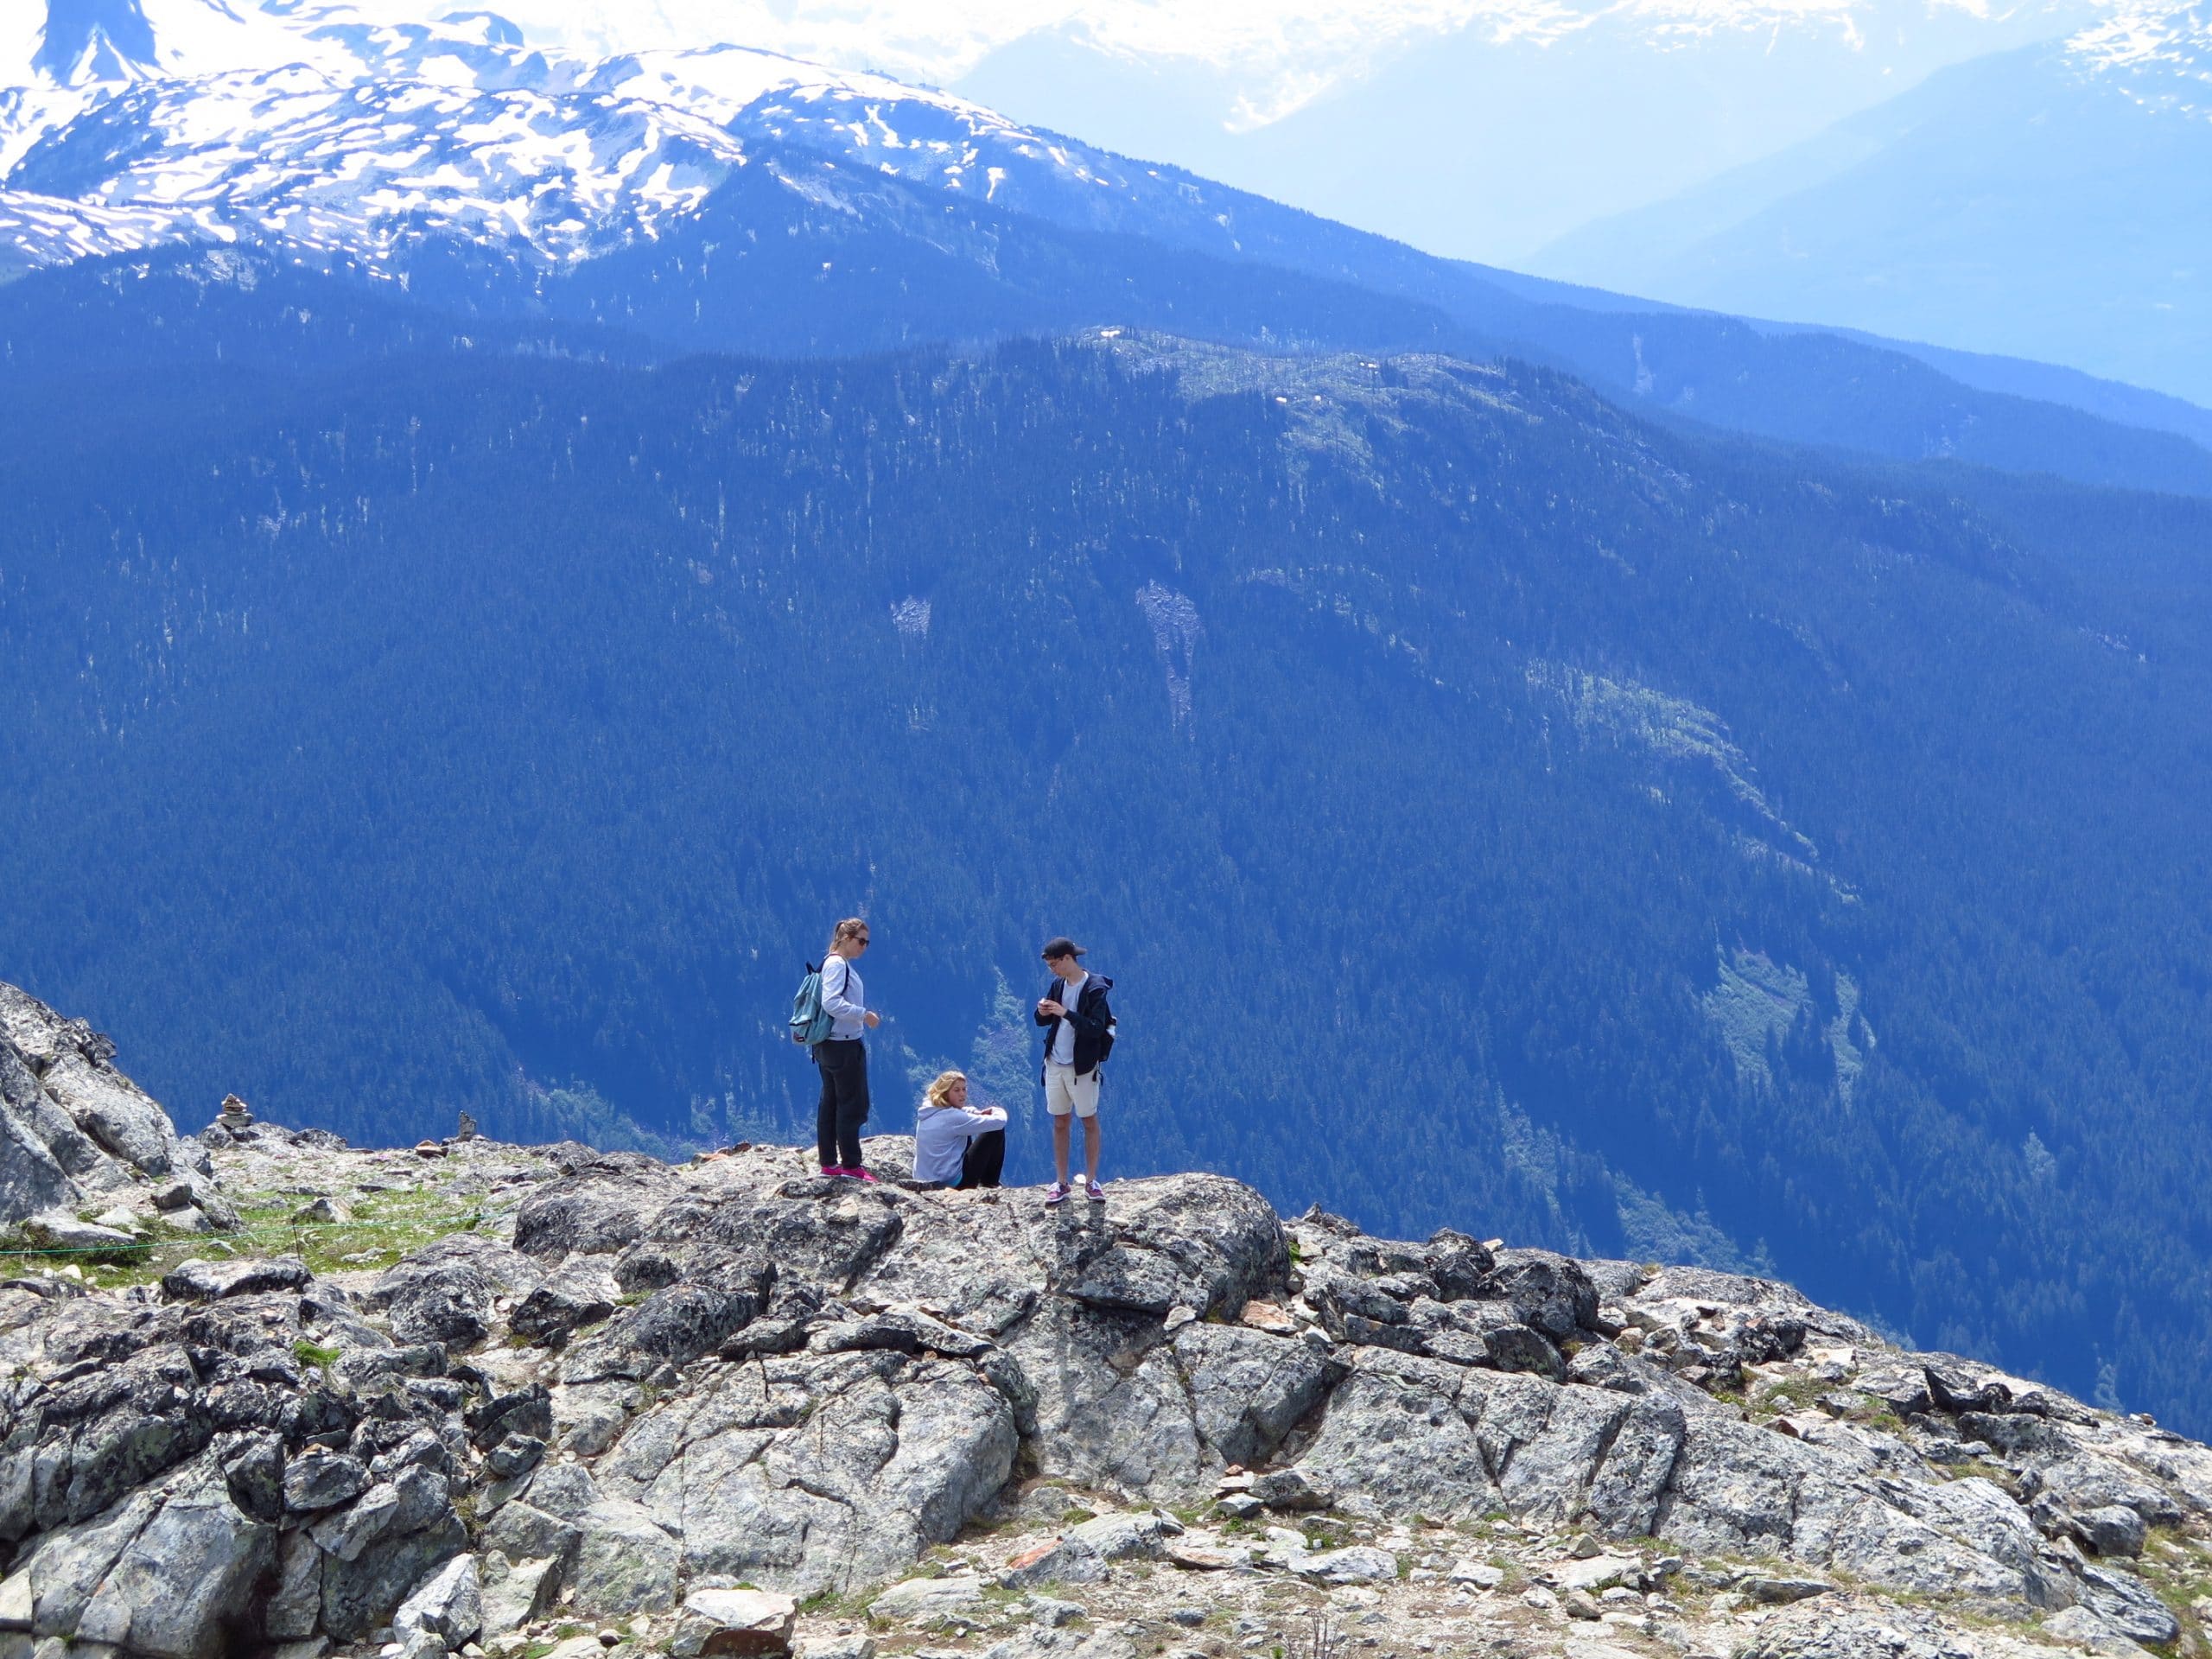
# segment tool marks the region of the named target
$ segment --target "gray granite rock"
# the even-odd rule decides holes
[[[237,1510],[213,1458],[203,1458],[181,1467],[97,1520],[48,1532],[39,1539],[25,1564],[34,1599],[34,1630],[40,1635],[105,1643],[162,1659],[217,1659],[227,1651],[251,1611],[250,1590],[275,1561],[276,1532]]]
[[[490,1238],[463,1232],[443,1240],[400,1262],[379,1278],[370,1292],[369,1305],[387,1313],[393,1336],[403,1343],[437,1342],[451,1348],[471,1348],[486,1338],[493,1300],[501,1294],[526,1294],[542,1282],[543,1271],[533,1260]]]
[[[868,1608],[872,1618],[926,1628],[949,1616],[976,1607],[982,1601],[982,1581],[971,1574],[911,1579],[893,1585],[874,1599]]]
[[[1311,1552],[1298,1534],[1278,1535],[1256,1567],[1247,1548],[1179,1542],[1161,1507],[1209,1498],[1385,1522],[1507,1515],[1535,1529],[1579,1529],[1593,1562],[1629,1561],[1646,1536],[1692,1554],[1761,1560],[1764,1582],[1888,1586],[2005,1619],[2066,1618],[2111,1641],[2170,1642],[2173,1618],[2124,1565],[2145,1529],[2212,1516],[2212,1452],[1955,1356],[1907,1356],[1768,1281],[1487,1249],[1459,1234],[1393,1242],[1315,1214],[1285,1227],[1249,1188],[1203,1175],[1119,1183],[1109,1205],[1050,1211],[1031,1200],[819,1181],[788,1148],[755,1148],[686,1168],[564,1146],[539,1151],[507,1244],[497,1220],[409,1256],[364,1292],[314,1281],[298,1262],[193,1263],[157,1299],[92,1294],[64,1278],[0,1287],[0,1531],[12,1545],[22,1637],[144,1652],[370,1640],[389,1625],[402,1653],[454,1639],[471,1584],[485,1641],[550,1617],[651,1620],[712,1642],[774,1642],[775,1633],[683,1611],[687,1592],[793,1597],[880,1585],[981,1517],[1059,1523],[1069,1493],[1013,1503],[1014,1471],[1063,1478],[1114,1510],[1020,1557],[1006,1583],[1081,1583],[1117,1575],[1198,1584],[1290,1569],[1354,1599],[1398,1574],[1389,1549]],[[111,1156],[39,1086],[35,1099],[0,1052],[0,1094],[13,1087],[54,1169]],[[1544,1591],[1617,1616],[1640,1587],[1583,1560]],[[1756,1630],[1775,1655],[1838,1653],[1828,1629],[1779,1605]],[[258,1124],[226,1159],[355,1156]],[[1101,1637],[1044,1625],[1007,1644],[1008,1657],[1078,1652]],[[1821,1411],[1744,1410],[1776,1378],[1824,1402]],[[199,1575],[180,1586],[144,1564],[149,1537]],[[245,1573],[254,1591],[219,1605],[193,1592]],[[1857,1631],[1865,1598],[1835,1592],[1835,1628]],[[919,1601],[980,1593],[973,1581],[897,1592]],[[485,1181],[454,1152],[432,1179]],[[96,1069],[99,1044],[45,1033]]]
[[[441,1639],[444,1649],[457,1649],[477,1637],[482,1624],[482,1606],[478,1560],[473,1555],[459,1555],[438,1567],[410,1592],[393,1614],[392,1627],[404,1641],[418,1631],[429,1631]]]
[[[656,1522],[653,1515],[641,1504],[607,1498],[588,1507],[575,1519],[579,1538],[565,1580],[578,1608],[597,1618],[665,1611],[675,1605],[682,1549],[677,1539]]]
[[[675,1635],[667,1650],[676,1659],[714,1659],[718,1656],[729,1656],[735,1659],[768,1659],[791,1652],[797,1605],[789,1596],[738,1588],[702,1587],[686,1595]]]
[[[366,1489],[369,1480],[368,1470],[358,1459],[317,1449],[317,1454],[295,1458],[283,1471],[283,1498],[287,1510],[305,1512],[325,1510],[356,1498]]]
[[[163,1297],[174,1301],[207,1301],[275,1292],[297,1292],[306,1288],[312,1278],[304,1262],[298,1256],[284,1255],[270,1258],[244,1258],[225,1261],[188,1260],[162,1277],[161,1289]]]
[[[1192,1401],[1194,1426],[1205,1449],[1222,1464],[1255,1465],[1265,1459],[1344,1374],[1344,1363],[1301,1340],[1237,1326],[1192,1323],[1176,1332],[1172,1347]]]
[[[80,1020],[67,1019],[13,985],[0,983],[0,1226],[56,1209],[73,1209],[103,1194],[122,1192],[181,1173],[189,1166],[167,1114],[112,1064],[115,1046]]]
[[[2094,1508],[2070,1517],[2070,1531],[2083,1546],[2097,1555],[2133,1557],[2141,1555],[2146,1538],[2146,1529],[2142,1516],[2133,1509],[2119,1503]]]

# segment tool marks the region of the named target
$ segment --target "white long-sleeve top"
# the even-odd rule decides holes
[[[1000,1108],[979,1109],[924,1105],[918,1109],[914,1166],[915,1179],[955,1185],[961,1178],[965,1149],[973,1137],[1007,1128],[1007,1114]]]
[[[837,1041],[860,1039],[865,1029],[864,1016],[866,1012],[864,983],[848,959],[833,952],[824,963],[822,970],[823,1007],[834,1018],[830,1038]]]

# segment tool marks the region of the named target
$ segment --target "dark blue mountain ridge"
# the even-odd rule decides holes
[[[1332,276],[1224,257],[1121,231],[1080,230],[965,202],[805,149],[754,144],[756,160],[660,237],[551,270],[470,244],[435,238],[412,247],[397,274],[342,268],[331,273],[364,289],[377,313],[414,306],[418,326],[502,340],[548,330],[632,359],[704,350],[844,355],[938,342],[969,346],[1109,323],[1278,350],[1442,351],[1472,358],[1513,356],[1559,367],[1661,417],[1900,460],[1950,459],[2101,484],[2212,495],[2212,453],[2178,435],[2130,427],[2051,403],[1970,389],[1907,356],[1826,334],[1777,336],[1733,319],[1693,314],[1586,311],[1520,300],[1497,289],[1460,309]],[[308,280],[281,255],[246,250],[178,249],[88,261],[0,289],[0,318],[21,364],[39,359],[48,314],[115,305],[114,273],[154,281],[175,296],[159,315],[181,321],[238,281]],[[143,293],[123,306],[120,338],[133,340]]]

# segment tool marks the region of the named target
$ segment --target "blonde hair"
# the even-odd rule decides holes
[[[868,931],[868,924],[864,918],[851,918],[841,920],[836,924],[830,948],[833,952],[839,944]]]
[[[952,1088],[956,1084],[965,1084],[968,1080],[964,1073],[956,1070],[949,1070],[941,1073],[929,1086],[925,1092],[925,1105],[933,1107],[941,1107],[946,1104]]]

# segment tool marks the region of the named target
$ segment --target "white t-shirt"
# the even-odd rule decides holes
[[[1052,1064],[1072,1066],[1075,1062],[1076,1032],[1071,1020],[1064,1016],[1057,1026],[1050,1055]],[[1071,986],[1064,982],[1054,998],[1072,1013],[1088,976]]]

